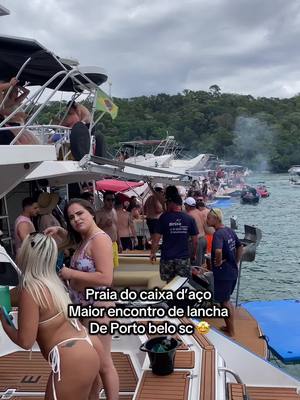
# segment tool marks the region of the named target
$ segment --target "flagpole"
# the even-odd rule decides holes
[[[109,97],[112,99],[111,95],[111,91],[112,83],[111,81],[108,82],[109,86]]]
[[[100,119],[104,116],[105,112],[102,112],[98,118],[96,120],[93,125],[94,126],[98,123]]]

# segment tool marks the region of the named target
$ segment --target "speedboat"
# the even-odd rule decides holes
[[[203,333],[198,318],[177,317],[175,311],[181,304],[174,305],[171,301],[164,300],[155,304],[151,301],[125,301],[117,303],[117,309],[132,309],[134,313],[143,314],[146,307],[159,308],[161,313],[166,310],[175,317],[151,318],[128,318],[120,322],[116,326],[112,341],[112,357],[120,378],[120,389],[119,398],[137,400],[149,399],[154,400],[168,399],[189,400],[212,400],[265,399],[266,393],[272,400],[282,400],[287,399],[299,400],[300,381],[289,376],[253,352],[249,351],[213,328]],[[0,395],[4,398],[44,398],[44,393],[50,371],[50,367],[43,358],[36,343],[31,352],[25,351],[13,344],[0,327]],[[0,279],[0,284],[15,285],[20,272],[3,248],[0,248],[0,262],[2,273]],[[177,348],[174,359],[167,353],[159,354],[150,360],[147,354],[153,352],[149,346],[153,337],[157,340],[173,340]],[[179,277],[162,288],[173,293],[200,293],[195,281]],[[179,329],[181,333],[163,335],[156,332],[170,331]],[[11,313],[15,325],[17,322],[17,309]],[[192,306],[195,311],[199,310],[200,304],[194,301]],[[104,398],[104,393],[102,388],[98,398]],[[241,317],[244,322],[248,315],[244,313]],[[131,329],[138,333],[127,333]],[[259,329],[254,324],[251,329]],[[123,288],[114,286],[117,290]],[[140,286],[140,290],[147,287]],[[260,338],[261,344],[265,342]],[[124,334],[119,333],[122,329]]]
[[[256,187],[256,190],[261,198],[266,198],[270,196],[270,193],[267,188],[264,184],[261,184]]]
[[[260,196],[255,188],[248,186],[242,190],[241,197],[241,203],[244,204],[258,204]]]

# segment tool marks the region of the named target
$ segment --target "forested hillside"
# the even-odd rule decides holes
[[[213,85],[208,92],[186,90],[175,95],[160,94],[153,96],[145,96],[127,99],[114,98],[114,102],[119,106],[119,113],[117,118],[113,121],[108,114],[101,119],[101,128],[106,137],[108,145],[111,149],[121,141],[140,139],[160,139],[165,138],[167,134],[175,136],[178,142],[185,148],[185,152],[193,156],[201,152],[211,152],[234,163],[240,163],[254,169],[263,170],[267,169],[276,172],[285,172],[293,164],[300,164],[300,95],[289,99],[269,98],[255,98],[250,95],[243,95],[222,93],[218,85]],[[53,102],[44,111],[39,120],[46,123],[59,109],[58,103]]]

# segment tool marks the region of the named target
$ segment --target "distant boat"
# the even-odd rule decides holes
[[[293,165],[288,171],[289,175],[289,179],[290,183],[293,187],[300,187],[300,165]]]
[[[260,184],[260,185],[257,186],[256,189],[261,198],[266,198],[270,196],[270,193],[265,185]]]
[[[260,196],[256,189],[253,187],[248,186],[242,190],[241,197],[241,203],[244,204],[256,204],[259,202]]]

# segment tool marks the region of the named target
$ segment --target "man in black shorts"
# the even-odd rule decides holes
[[[234,336],[234,309],[233,305],[230,301],[230,297],[234,290],[236,284],[238,273],[238,266],[242,256],[243,248],[242,244],[233,230],[223,225],[223,216],[220,209],[215,208],[210,210],[207,217],[207,225],[216,228],[213,236],[211,256],[211,261],[214,278],[214,300],[224,307],[228,308],[229,312],[229,317],[225,319],[226,326],[225,326],[220,329],[230,336]]]
[[[191,276],[189,241],[190,235],[192,239],[193,248],[192,253],[192,259],[196,259],[198,229],[195,220],[181,210],[182,206],[182,200],[178,193],[174,193],[166,198],[167,207],[167,211],[160,216],[153,239],[150,260],[155,260],[156,252],[158,248],[159,241],[162,235],[162,244],[160,264],[160,275],[162,280],[169,282],[176,276],[189,277]]]

